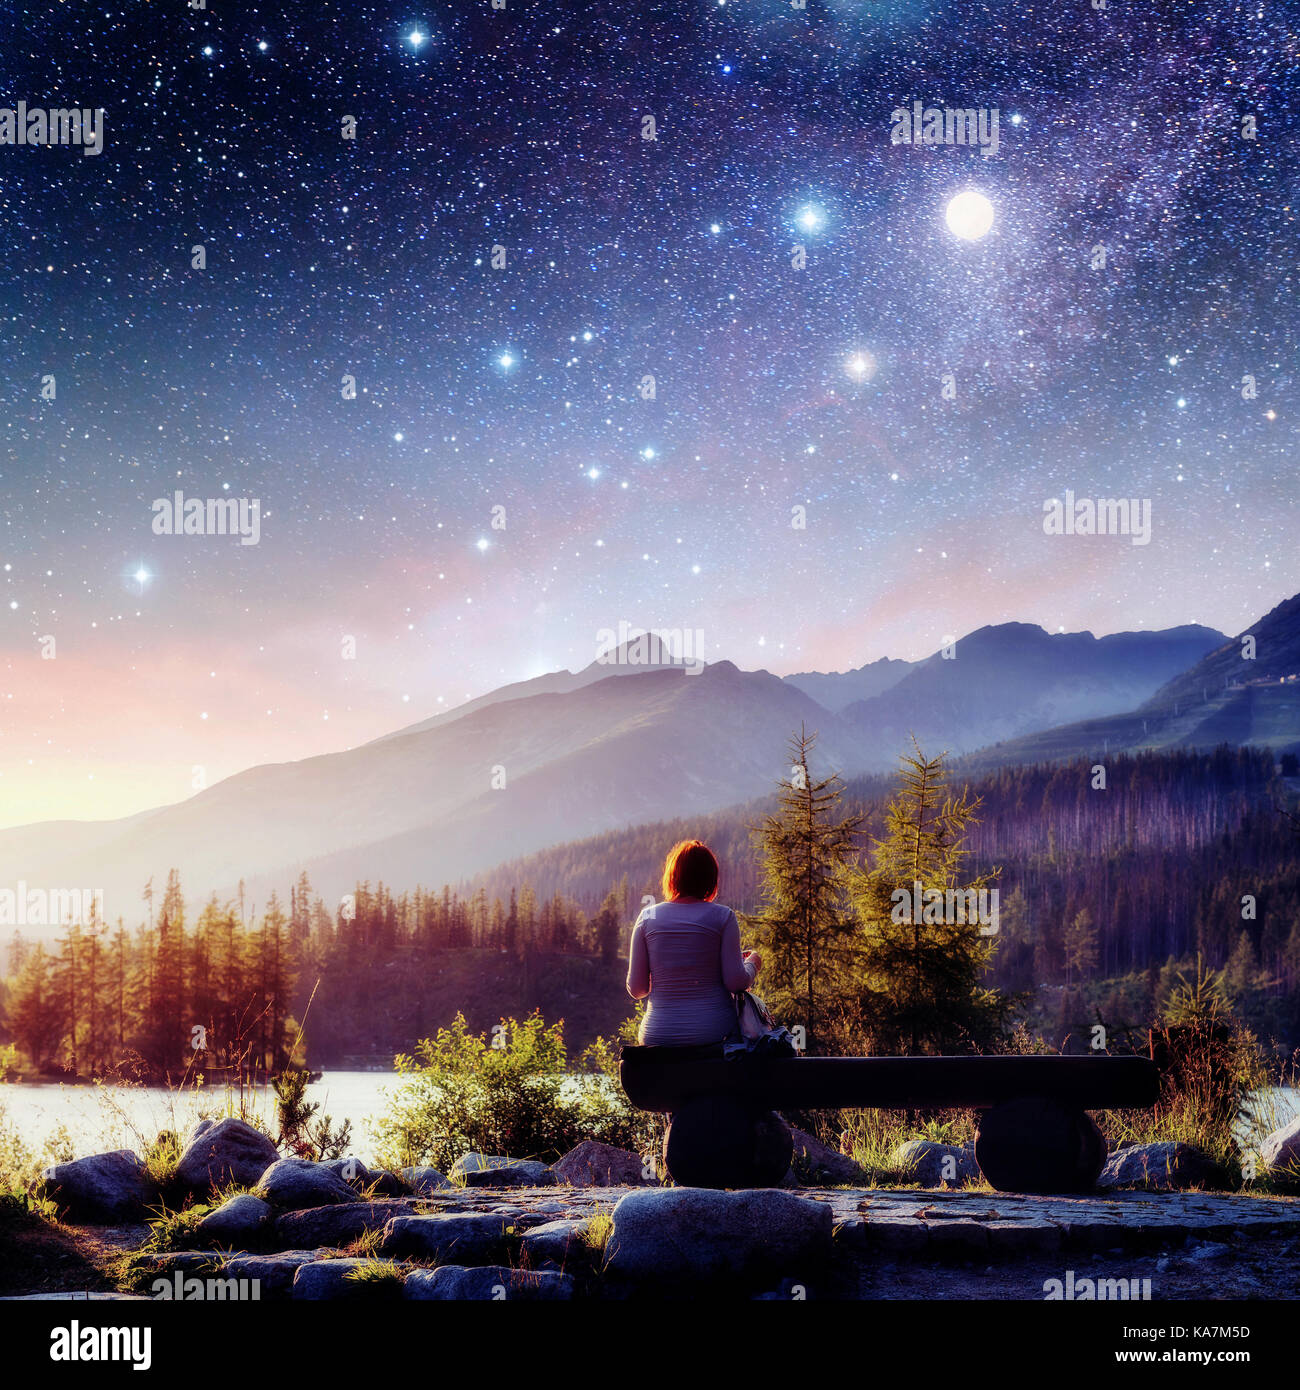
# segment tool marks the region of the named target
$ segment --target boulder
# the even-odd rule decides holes
[[[135,1255],[133,1264],[153,1294],[166,1297],[167,1293],[158,1287],[160,1281],[167,1287],[174,1287],[177,1273],[206,1281],[249,1280],[244,1296],[261,1300],[289,1298],[297,1269],[302,1265],[320,1260],[324,1252],[297,1250],[268,1255],[238,1254],[223,1258],[211,1251],[183,1251],[152,1255]],[[213,1291],[212,1298],[234,1299],[240,1291],[226,1287],[220,1295]],[[203,1297],[201,1293],[187,1297]]]
[[[500,1258],[508,1249],[507,1227],[512,1224],[508,1216],[482,1213],[457,1213],[455,1214],[393,1217],[385,1226],[379,1250],[383,1255],[396,1258],[412,1257],[440,1262],[455,1260],[467,1264],[483,1264]]]
[[[371,1300],[387,1298],[396,1299],[402,1296],[402,1278],[360,1282],[352,1276],[357,1272],[376,1265],[376,1261],[364,1259],[330,1259],[301,1265],[296,1269],[290,1296],[295,1300]]]
[[[1290,1124],[1273,1132],[1262,1141],[1259,1151],[1262,1162],[1270,1168],[1293,1169],[1300,1173],[1300,1115],[1297,1115]]]
[[[1224,1177],[1210,1156],[1194,1146],[1177,1142],[1155,1142],[1120,1148],[1110,1155],[1096,1186],[1103,1189],[1132,1188],[1161,1191],[1175,1191],[1208,1184],[1217,1185]]]
[[[908,1173],[908,1181],[914,1185],[927,1188],[938,1188],[946,1184],[958,1188],[968,1179],[978,1181],[981,1175],[973,1149],[918,1139],[898,1145],[890,1156],[890,1163],[901,1171]]]
[[[396,1173],[390,1170],[371,1169],[368,1186],[376,1196],[387,1197],[402,1197],[411,1195],[412,1188]]]
[[[864,1183],[867,1176],[861,1167],[850,1158],[826,1145],[812,1135],[791,1126],[793,1153],[791,1170],[797,1179],[812,1185],[858,1185]]]
[[[417,1269],[406,1278],[403,1292],[405,1298],[417,1300],[534,1301],[569,1300],[573,1298],[575,1281],[572,1276],[556,1272],[530,1271],[504,1266],[490,1266],[467,1268],[455,1265],[446,1265],[436,1269]]]
[[[455,1162],[449,1176],[467,1187],[492,1187],[547,1186],[554,1185],[556,1180],[553,1171],[548,1165],[535,1160],[518,1160],[510,1158],[467,1153]]]
[[[656,1185],[656,1179],[644,1176],[645,1160],[636,1153],[596,1141],[588,1140],[581,1143],[553,1164],[554,1181],[563,1185],[575,1187]]]
[[[278,1243],[287,1248],[338,1247],[349,1244],[367,1231],[382,1228],[395,1216],[414,1215],[415,1207],[404,1201],[378,1200],[370,1202],[344,1203],[284,1212],[275,1221],[275,1236]]]
[[[632,1280],[689,1281],[732,1278],[748,1282],[771,1275],[801,1277],[831,1255],[833,1214],[830,1204],[775,1189],[730,1192],[707,1189],[673,1188],[635,1192],[623,1197],[613,1211],[613,1228],[606,1247],[606,1273]]]
[[[327,1165],[303,1159],[279,1159],[263,1173],[255,1190],[255,1194],[279,1209],[300,1209],[338,1203],[350,1203],[356,1200],[356,1191]]]
[[[423,1195],[452,1187],[452,1183],[437,1169],[430,1166],[411,1166],[400,1169],[400,1178],[413,1192]]]
[[[202,1120],[191,1133],[178,1165],[176,1175],[179,1182],[196,1191],[205,1191],[212,1185],[223,1185],[232,1182],[251,1187],[278,1158],[278,1151],[269,1137],[242,1120],[230,1117],[218,1121]]]
[[[272,1215],[272,1209],[267,1203],[250,1193],[243,1193],[233,1197],[201,1219],[196,1226],[196,1233],[206,1241],[228,1248],[244,1250],[257,1246],[266,1234]]]
[[[145,1168],[140,1158],[130,1150],[118,1150],[90,1156],[45,1168],[34,1186],[38,1193],[53,1200],[66,1218],[75,1223],[112,1223],[142,1219],[150,1189]]]
[[[286,1299],[291,1297],[293,1284],[298,1269],[303,1265],[319,1261],[323,1252],[314,1250],[296,1250],[267,1255],[238,1255],[230,1257],[225,1263],[222,1272],[227,1278],[257,1279],[260,1299]]]
[[[374,1179],[376,1175],[358,1158],[351,1156],[343,1158],[323,1161],[322,1166],[327,1168],[355,1188],[359,1189],[369,1185]]]
[[[589,1222],[578,1219],[557,1219],[529,1229],[522,1236],[521,1247],[531,1267],[536,1268],[544,1264],[562,1265],[575,1254],[584,1254],[588,1248],[581,1235]]]

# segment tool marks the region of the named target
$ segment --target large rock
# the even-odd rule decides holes
[[[1156,1142],[1130,1146],[1116,1150],[1109,1158],[1097,1183],[1102,1189],[1133,1188],[1161,1191],[1173,1191],[1221,1183],[1224,1176],[1209,1155],[1194,1146],[1176,1142]]]
[[[482,1213],[394,1217],[385,1227],[379,1249],[383,1255],[398,1258],[411,1257],[439,1262],[455,1261],[464,1264],[483,1264],[497,1260],[507,1252],[510,1240],[505,1231],[513,1223],[509,1215]]]
[[[1300,1115],[1297,1115],[1290,1124],[1275,1131],[1265,1138],[1260,1145],[1260,1157],[1265,1165],[1272,1168],[1292,1169],[1300,1173]]]
[[[179,1162],[176,1176],[181,1183],[196,1191],[204,1191],[211,1185],[223,1185],[234,1182],[251,1188],[278,1158],[278,1152],[270,1138],[242,1120],[227,1118],[217,1121],[203,1120],[193,1130]]]
[[[417,1300],[546,1301],[573,1299],[574,1294],[574,1278],[558,1272],[528,1271],[506,1266],[467,1268],[455,1265],[446,1265],[436,1269],[418,1269],[408,1276],[403,1290],[405,1298]]]
[[[631,1193],[621,1199],[613,1211],[613,1228],[606,1247],[606,1272],[629,1279],[693,1281],[726,1278],[747,1281],[773,1274],[802,1277],[831,1255],[833,1214],[830,1204],[774,1189],[726,1192],[707,1189],[674,1188]]]
[[[149,1190],[145,1167],[139,1157],[130,1150],[118,1150],[90,1156],[45,1168],[36,1185],[37,1192],[55,1201],[60,1211],[69,1220],[80,1223],[110,1223],[137,1220],[144,1216]]]
[[[644,1176],[645,1160],[636,1153],[597,1141],[587,1140],[567,1153],[553,1165],[554,1180],[560,1184],[573,1187],[657,1185],[654,1178]]]
[[[301,1265],[321,1260],[325,1251],[294,1250],[270,1255],[237,1254],[224,1259],[210,1251],[184,1251],[134,1257],[133,1265],[154,1296],[169,1297],[168,1289],[175,1289],[177,1272],[183,1276],[181,1299],[210,1298],[262,1300],[289,1298],[296,1272]],[[184,1287],[184,1280],[191,1277],[213,1282],[211,1294],[205,1289],[192,1292]],[[235,1287],[217,1288],[229,1280],[249,1280],[242,1289]]]
[[[273,1209],[264,1201],[250,1193],[243,1193],[233,1197],[201,1219],[196,1225],[196,1233],[205,1240],[224,1247],[245,1250],[256,1247],[267,1233]]]
[[[518,1160],[510,1158],[469,1153],[462,1156],[453,1166],[449,1176],[467,1187],[551,1186],[557,1181],[550,1166],[535,1160]]]
[[[356,1191],[326,1164],[303,1159],[280,1159],[262,1174],[254,1193],[279,1209],[301,1209],[331,1204],[356,1202]]]
[[[583,1233],[589,1222],[579,1219],[557,1219],[537,1226],[524,1232],[521,1243],[522,1252],[526,1255],[532,1269],[547,1264],[564,1265],[572,1256],[585,1254],[589,1248],[583,1238]]]
[[[791,1126],[793,1153],[791,1170],[797,1179],[812,1185],[860,1185],[867,1179],[864,1170],[850,1158],[826,1145],[812,1135]]]
[[[371,1202],[355,1202],[289,1211],[279,1216],[275,1223],[275,1234],[278,1243],[287,1248],[338,1247],[348,1244],[370,1230],[381,1229],[394,1217],[414,1214],[416,1208],[404,1201],[378,1200]]]
[[[433,1166],[421,1165],[405,1167],[400,1170],[400,1178],[416,1194],[425,1195],[452,1187],[448,1178]]]
[[[302,1265],[319,1261],[322,1257],[322,1251],[282,1251],[271,1255],[237,1255],[227,1260],[222,1271],[228,1277],[257,1280],[261,1300],[290,1298],[297,1271]]]
[[[958,1188],[968,1179],[978,1181],[981,1175],[973,1149],[918,1139],[898,1145],[890,1156],[890,1163],[906,1175],[910,1185],[936,1189],[946,1184]]]
[[[365,1259],[332,1259],[300,1265],[293,1279],[291,1297],[296,1300],[376,1300],[401,1298],[403,1278],[358,1281],[355,1274],[372,1268],[377,1262]]]
[[[323,1161],[322,1165],[356,1188],[363,1188],[373,1181],[375,1176],[363,1161],[353,1156]]]

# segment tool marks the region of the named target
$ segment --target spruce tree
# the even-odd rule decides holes
[[[982,983],[993,956],[995,936],[981,936],[979,923],[963,915],[927,902],[919,916],[913,909],[917,884],[921,894],[956,890],[968,895],[989,889],[998,872],[981,874],[962,883],[963,841],[982,802],[964,790],[958,797],[948,789],[943,757],[927,758],[913,739],[915,754],[901,754],[900,788],[887,808],[885,837],[873,841],[871,867],[858,866],[849,876],[850,899],[861,935],[858,1016],[868,1046],[876,1052],[940,1053],[987,1050],[999,1041],[1017,1001]]]
[[[764,998],[787,1023],[805,1025],[808,1051],[819,1050],[849,991],[855,947],[855,925],[845,906],[843,878],[863,816],[840,813],[844,787],[837,773],[815,779],[809,767],[817,736],[803,728],[789,742],[791,768],[789,779],[779,782],[778,810],[750,832],[762,861],[761,882],[766,905],[757,915],[743,918],[764,960],[759,984]]]

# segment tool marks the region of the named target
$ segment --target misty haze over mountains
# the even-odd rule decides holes
[[[927,752],[976,753],[991,765],[1100,751],[1103,727],[1133,748],[1133,730],[1158,723],[1165,746],[1197,746],[1222,726],[1231,740],[1300,747],[1300,684],[1279,679],[1300,669],[1300,595],[1255,624],[1259,652],[1249,678],[1272,683],[1232,691],[1242,644],[1206,627],[1186,626],[1159,632],[1051,634],[1017,622],[984,627],[921,662],[881,661],[844,673],[799,673],[784,678],[719,660],[694,673],[654,644],[618,651],[577,673],[562,671],[514,684],[356,748],[294,762],[253,767],[179,803],[113,822],[52,822],[0,831],[0,885],[102,887],[107,918],[136,921],[143,885],[176,867],[190,901],[232,897],[241,878],[257,904],[305,870],[328,903],[363,879],[403,889],[454,882],[540,848],[635,824],[707,813],[766,794],[787,771],[786,741],[802,724],[818,732],[818,764],[849,775],[892,770],[913,731]],[[1242,702],[1268,709],[1268,719],[1243,717]],[[1191,708],[1199,688],[1204,719],[1197,721]]]

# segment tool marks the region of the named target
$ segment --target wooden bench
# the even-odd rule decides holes
[[[1093,1189],[1107,1157],[1106,1142],[1087,1110],[1148,1107],[1158,1098],[1158,1070],[1147,1058],[1123,1056],[864,1057],[726,1058],[721,1046],[666,1048],[624,1046],[619,1077],[630,1102],[638,1109],[671,1114],[663,1159],[670,1174],[681,1185],[713,1187],[774,1186],[782,1181],[793,1155],[789,1129],[773,1111],[783,1109],[980,1109],[975,1158],[990,1184],[999,1191],[1064,1192]]]

